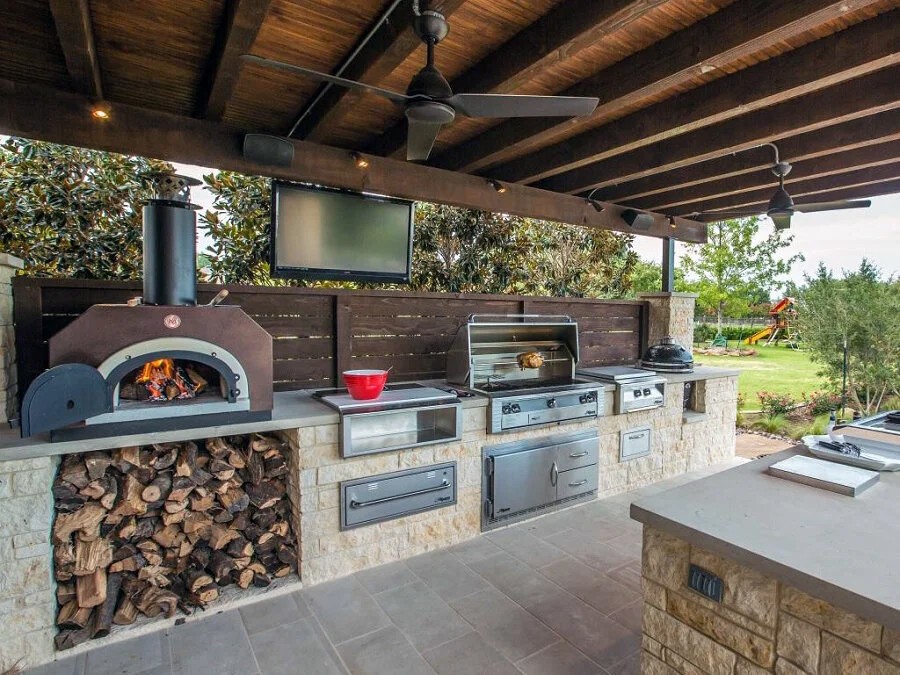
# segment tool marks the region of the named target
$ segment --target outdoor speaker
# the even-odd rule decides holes
[[[621,213],[621,217],[632,229],[645,231],[650,229],[655,221],[650,214],[638,212],[632,209],[626,209]]]
[[[250,133],[244,136],[243,151],[244,158],[255,163],[286,167],[292,165],[294,153],[294,146],[289,140],[271,135]]]

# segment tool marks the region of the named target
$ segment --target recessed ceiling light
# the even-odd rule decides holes
[[[93,118],[100,120],[108,120],[111,116],[111,108],[107,102],[100,102],[93,105],[90,112]]]
[[[358,168],[363,169],[369,167],[370,163],[365,157],[356,152],[352,152],[351,157]]]
[[[508,188],[504,185],[498,181],[493,179],[488,179],[488,183],[499,193],[503,193],[507,192]]]

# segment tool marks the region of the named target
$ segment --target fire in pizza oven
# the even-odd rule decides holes
[[[31,383],[22,401],[22,436],[50,431],[51,440],[65,440],[264,420],[272,417],[272,338],[239,307],[220,303],[228,295],[224,290],[208,305],[196,305],[196,207],[190,203],[190,186],[199,182],[183,176],[152,175],[157,193],[143,209],[144,271],[143,297],[122,305],[94,305],[49,340],[49,368]]]

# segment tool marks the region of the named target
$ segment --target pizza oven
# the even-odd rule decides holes
[[[237,306],[219,304],[228,294],[223,290],[210,305],[196,305],[196,217],[188,189],[199,181],[181,176],[155,175],[156,194],[143,209],[144,267],[143,297],[121,305],[94,305],[49,340],[49,369],[33,380],[22,400],[22,436],[49,432],[53,441],[236,423],[270,419],[272,406],[272,337]]]

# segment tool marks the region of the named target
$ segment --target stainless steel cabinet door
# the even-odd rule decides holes
[[[556,498],[557,449],[555,445],[494,457],[493,492],[493,517],[497,517],[553,502]]]

